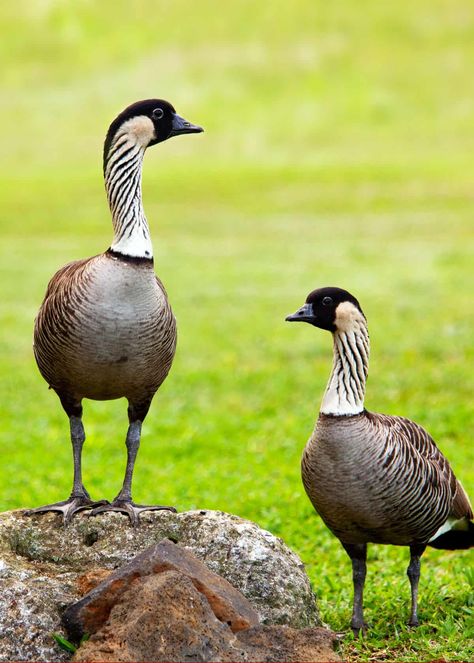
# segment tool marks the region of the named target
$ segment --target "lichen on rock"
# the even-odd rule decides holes
[[[79,599],[83,588],[94,574],[103,579],[107,570],[117,569],[151,546],[167,537],[190,551],[210,569],[225,578],[247,598],[264,624],[284,624],[298,628],[312,627],[320,624],[314,595],[300,559],[281,540],[254,524],[239,517],[216,511],[193,511],[176,514],[164,511],[142,514],[140,528],[133,529],[120,513],[108,513],[92,519],[80,513],[66,529],[57,515],[49,514],[25,517],[21,510],[0,514],[0,613],[2,617],[0,628],[0,660],[68,661],[68,655],[56,646],[51,636],[51,632],[62,632],[61,614],[67,605]]]

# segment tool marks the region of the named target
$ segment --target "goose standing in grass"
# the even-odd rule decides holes
[[[308,323],[333,333],[334,362],[316,426],[302,456],[302,476],[305,489],[314,507],[330,530],[338,537],[351,559],[353,571],[354,598],[351,626],[355,634],[365,627],[363,616],[363,590],[366,573],[367,543],[374,543],[410,546],[410,561],[407,571],[411,587],[411,613],[409,625],[418,626],[417,599],[421,557],[427,545],[442,549],[464,549],[474,546],[473,514],[467,495],[455,477],[447,461],[424,428],[407,419],[368,412],[364,407],[369,355],[369,340],[366,319],[357,300],[345,290],[328,287],[315,290],[309,294],[304,305],[285,320]]]
[[[114,230],[113,244],[105,253],[67,264],[53,276],[35,322],[34,337],[34,353],[41,374],[58,396],[69,419],[73,451],[74,473],[72,492],[67,500],[29,510],[28,515],[52,511],[61,513],[66,525],[79,510],[90,509],[93,515],[107,511],[119,511],[128,515],[133,526],[138,524],[139,515],[143,510],[174,509],[170,507],[137,505],[132,502],[131,488],[133,469],[140,442],[141,427],[154,395],[168,374],[174,356],[176,343],[176,323],[163,286],[154,273],[152,242],[142,204],[141,183],[143,157],[147,147],[181,134],[202,132],[202,128],[186,121],[178,115],[172,105],[163,100],[151,99],[135,103],[126,108],[110,125],[104,144],[103,165],[105,184]],[[81,455],[85,436],[82,420],[82,399],[107,400],[121,398],[128,399],[127,465],[122,489],[111,503],[92,501],[82,482]]]

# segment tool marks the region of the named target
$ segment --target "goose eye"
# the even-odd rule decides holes
[[[162,118],[164,114],[164,112],[162,108],[157,108],[152,111],[152,115],[153,119],[157,119],[157,120]]]
[[[331,297],[327,296],[323,298],[322,303],[323,306],[329,306],[333,304],[333,300]]]

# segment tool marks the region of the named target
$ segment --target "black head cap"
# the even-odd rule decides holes
[[[312,291],[306,299],[306,303],[297,311],[293,314],[286,317],[286,321],[296,321],[307,322],[323,329],[333,332],[337,331],[336,318],[336,309],[341,303],[348,302],[352,304],[364,315],[357,299],[347,291],[343,289],[335,287],[324,287]]]
[[[148,143],[149,146],[162,142],[173,136],[188,133],[198,133],[203,131],[202,127],[194,125],[180,117],[170,103],[161,99],[149,99],[136,102],[124,109],[114,120],[109,127],[104,144],[104,168],[111,144],[115,135],[121,126],[127,121],[137,117],[143,116],[149,118],[153,124],[154,130],[154,135]]]

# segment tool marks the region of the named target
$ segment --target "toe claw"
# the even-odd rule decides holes
[[[85,496],[80,496],[78,497],[71,497],[67,500],[27,510],[23,512],[25,516],[30,516],[50,512],[62,514],[63,518],[63,524],[66,525],[70,524],[74,515],[79,512],[84,510],[91,509],[97,505],[101,505],[109,503],[106,500],[94,501]]]
[[[139,516],[144,511],[152,511],[167,510],[176,513],[177,511],[174,507],[158,505],[138,505],[130,501],[120,499],[122,500],[115,500],[111,503],[91,510],[88,515],[90,517],[94,517],[102,513],[113,511],[121,513],[128,516],[133,527],[137,527],[140,521]]]

